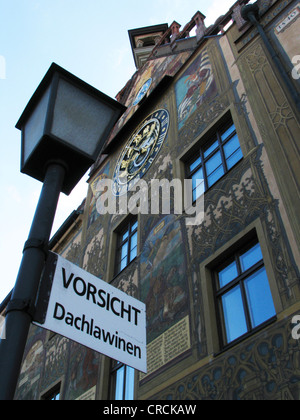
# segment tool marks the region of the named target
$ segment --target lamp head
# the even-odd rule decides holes
[[[68,168],[62,191],[68,195],[91,165],[95,162],[101,151],[111,130],[120,116],[126,109],[123,105],[94,88],[56,64],[53,63],[27,105],[16,125],[22,132],[21,165],[21,172],[43,182],[46,167],[49,161],[61,161]]]

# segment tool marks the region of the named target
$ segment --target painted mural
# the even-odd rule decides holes
[[[98,200],[101,200],[101,196],[104,192],[99,192],[97,187],[99,182],[100,181],[109,177],[110,163],[108,162],[99,172],[93,181],[90,185],[91,191],[91,196],[90,201],[87,207],[87,226],[85,242],[82,252],[83,256],[82,263],[83,268],[90,273],[98,277],[103,278],[106,265],[103,249],[104,249],[104,232],[102,224],[103,218],[102,220],[96,206]]]
[[[110,143],[122,127],[131,117],[137,109],[137,106],[132,106],[137,95],[140,89],[148,79],[152,78],[152,83],[148,95],[152,92],[165,75],[173,76],[177,73],[188,58],[191,55],[192,51],[183,52],[174,56],[170,56],[149,60],[148,65],[142,68],[137,74],[136,79],[132,88],[130,95],[126,101],[126,105],[128,108],[120,118],[111,134],[107,143],[108,144]]]
[[[80,266],[81,260],[81,248],[82,234],[82,230],[80,227],[76,232],[72,238],[72,240],[68,242],[68,244],[61,250],[61,254],[60,255],[64,258],[77,265],[78,266]]]
[[[20,373],[18,386],[16,394],[16,399],[21,400],[33,400],[39,398],[39,387],[40,379],[42,375],[43,371],[44,348],[45,336],[45,331],[40,328],[35,327],[30,329],[28,340],[24,356],[24,361]]]
[[[152,60],[150,60],[148,64],[145,68],[140,74],[137,78],[135,85],[126,103],[126,106],[130,106],[134,101],[137,94],[145,81],[151,78],[152,80],[151,90],[153,90],[165,75],[173,76],[181,67],[188,57],[189,53],[185,52],[174,56],[163,57]]]
[[[191,114],[195,112],[204,102],[216,95],[217,89],[214,75],[213,74],[212,69],[207,50],[204,50],[185,72],[175,86],[176,98],[178,113],[178,128],[181,129]]]
[[[181,226],[180,222],[175,220],[173,215],[168,215],[153,227],[145,242],[141,255],[141,300],[145,302],[147,306],[147,341],[150,342],[174,325],[188,313],[188,298],[186,272],[185,254]]]
[[[292,340],[290,326],[286,321],[273,325],[266,336],[264,331],[257,335],[240,346],[236,346],[232,351],[216,358],[215,363],[207,365],[173,384],[151,399],[156,400],[201,400],[205,401],[232,400],[270,401],[299,400],[300,396],[300,340]]]
[[[97,211],[96,207],[96,203],[99,198],[102,194],[97,191],[97,183],[103,179],[107,179],[109,175],[110,165],[110,163],[107,163],[99,173],[95,179],[90,185],[93,194],[89,205],[88,221],[88,225],[87,228],[89,229],[99,216],[99,214]]]
[[[66,394],[65,398],[68,400],[73,400],[78,399],[81,395],[85,394],[87,390],[91,389],[95,389],[97,381],[99,361],[99,355],[95,352],[89,349],[74,342],[72,342],[71,345],[70,358],[68,366],[68,376],[67,378],[68,386],[66,389]]]

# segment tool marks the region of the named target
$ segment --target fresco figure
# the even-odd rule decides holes
[[[206,50],[204,50],[185,72],[181,78],[180,78],[175,87],[178,115],[178,128],[181,129],[191,114],[208,99],[214,96],[217,92],[215,80],[212,70],[212,67]]]

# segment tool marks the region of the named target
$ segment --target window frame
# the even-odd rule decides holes
[[[193,176],[201,169],[202,169],[204,184],[204,192],[208,191],[211,188],[244,158],[240,140],[238,136],[236,126],[231,116],[223,124],[218,126],[205,142],[193,149],[193,156],[185,160],[185,174],[188,179],[193,179]],[[226,158],[224,149],[226,145],[236,135],[239,143],[239,148],[227,158]],[[221,165],[217,166],[208,176],[206,164],[218,153],[220,153],[221,159]],[[232,167],[228,168],[228,160],[237,150],[241,150],[242,156]],[[209,186],[208,179],[218,168],[222,168],[224,173],[215,181]],[[234,129],[223,142],[221,136],[232,126],[234,126]],[[213,145],[214,143],[218,143],[217,147],[212,150],[206,157],[205,152],[209,149],[210,145]],[[192,163],[193,165],[199,157],[202,161],[191,170]],[[193,188],[193,203],[198,198],[194,196],[194,192],[197,187]]]
[[[121,273],[125,269],[127,268],[132,261],[134,261],[137,256],[138,252],[138,237],[139,221],[137,215],[136,217],[132,217],[124,223],[121,226],[116,232],[117,237],[116,242],[115,262],[114,277]],[[127,243],[127,252],[126,256],[122,259],[122,252],[123,248]],[[132,239],[136,234],[136,246],[132,247]],[[134,249],[136,249],[136,255],[131,259],[131,254]],[[124,267],[122,269],[122,262],[126,257],[126,262]],[[124,237],[128,232],[128,234],[124,239]]]
[[[132,369],[133,371],[133,390],[132,394],[133,396],[132,400],[134,400],[135,386],[135,370],[129,366],[125,365],[125,364],[115,360],[111,360],[110,382],[110,399],[114,401],[131,401],[131,399],[126,399],[127,388],[126,388],[128,384],[127,383],[128,369]],[[122,393],[122,399],[116,399],[116,394],[117,388],[116,390],[117,382],[117,375],[119,371],[124,368],[123,386]]]
[[[248,270],[243,271],[241,266],[240,257],[255,246],[257,244],[261,246],[258,239],[253,239],[238,250],[235,251],[214,269],[212,273],[214,300],[215,300],[216,316],[219,342],[221,348],[221,352],[230,348],[264,328],[268,325],[272,323],[277,319],[275,301],[272,292],[270,282],[267,276],[271,296],[274,307],[275,315],[255,327],[252,326],[250,310],[250,305],[248,301],[245,283],[247,279],[263,268],[266,270],[265,263],[263,258],[247,269]],[[240,286],[244,313],[246,321],[247,331],[246,333],[229,342],[227,340],[227,336],[223,309],[221,300],[229,291],[234,289],[238,286]],[[234,279],[222,287],[219,284],[218,274],[225,268],[229,266],[232,262],[236,263],[238,274]]]
[[[57,384],[48,391],[43,395],[42,395],[41,399],[44,400],[48,401],[55,400],[60,400],[61,394],[61,384],[60,382]],[[54,397],[56,398],[53,398]]]

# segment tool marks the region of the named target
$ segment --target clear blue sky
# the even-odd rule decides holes
[[[42,184],[20,173],[20,132],[14,127],[28,101],[53,61],[65,68],[106,94],[113,97],[119,92],[135,71],[127,30],[141,27],[164,23],[170,24],[175,20],[184,26],[198,10],[207,16],[206,26],[213,24],[218,17],[228,11],[235,0],[154,0],[148,1],[139,0],[0,0],[0,191],[1,195],[0,216],[0,303],[14,286],[22,254],[23,245],[27,238]],[[87,192],[87,185],[84,179],[68,198],[62,194],[58,207],[53,233],[57,230],[69,214],[80,205]]]

